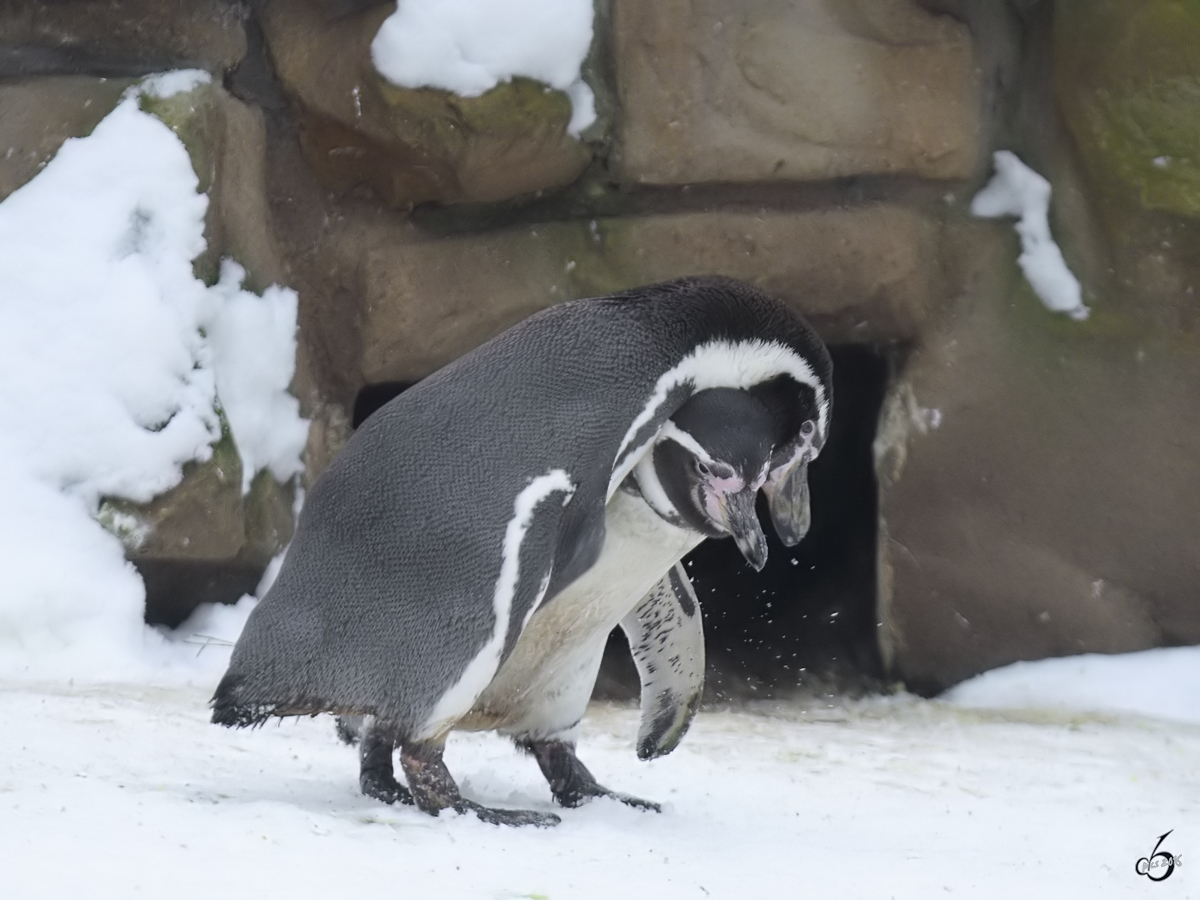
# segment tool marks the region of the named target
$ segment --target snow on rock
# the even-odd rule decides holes
[[[304,469],[300,457],[307,439],[308,422],[299,416],[299,401],[287,392],[294,369],[298,299],[294,291],[272,285],[260,297],[240,289],[245,276],[244,268],[229,260],[223,262],[220,279],[208,295],[216,301],[205,325],[216,377],[216,390],[242,460],[243,492],[247,492],[255,473],[267,468],[281,483]]]
[[[372,44],[372,58],[377,69],[387,80],[404,87],[437,87],[473,98],[518,75],[538,80],[569,94],[574,107],[568,131],[576,136],[595,121],[594,94],[581,78],[580,70],[593,38],[593,0],[401,0],[395,13],[383,23]]]
[[[211,74],[204,70],[196,69],[170,71],[149,76],[138,84],[136,92],[162,99],[166,99],[181,93],[187,93],[200,86],[212,83]]]
[[[1090,654],[1018,663],[984,673],[958,685],[943,694],[941,699],[963,707],[985,708],[1074,710],[1088,712],[1130,713],[1196,723],[1200,720],[1200,647],[1159,648],[1121,655]]]
[[[240,289],[241,269],[227,265],[220,283],[211,289],[195,278],[191,261],[205,249],[204,220],[207,204],[183,144],[165,124],[140,109],[136,88],[85,138],[68,140],[39,175],[0,204],[0,494],[4,499],[0,527],[0,671],[82,679],[116,678],[171,663],[172,644],[142,624],[144,589],[117,540],[91,518],[104,495],[146,501],[180,482],[184,462],[208,459],[222,432],[217,407],[223,404],[250,476],[264,466],[283,479],[297,471],[307,426],[286,389],[294,368],[295,292],[273,287],[261,298]],[[162,96],[205,82],[206,73],[184,72],[150,78],[150,89]]]
[[[1058,246],[1051,235],[1048,216],[1052,187],[1047,180],[1027,166],[1013,152],[1001,150],[994,153],[995,177],[972,199],[971,210],[974,215],[987,218],[1018,216],[1016,228],[1021,240],[1022,251],[1017,261],[1030,285],[1046,307],[1052,311],[1064,313],[1077,320],[1085,320],[1089,314],[1089,308],[1083,304],[1080,284],[1068,267]]]

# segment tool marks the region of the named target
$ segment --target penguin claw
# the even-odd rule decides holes
[[[553,797],[558,804],[567,808],[576,808],[597,797],[609,797],[635,808],[661,813],[661,806],[657,803],[613,791],[599,784],[592,774],[576,755],[574,745],[564,741],[547,741],[524,739],[516,741],[518,748],[534,756],[550,786]]]
[[[565,807],[572,808],[577,808],[590,801],[597,798],[610,798],[634,808],[661,813],[662,809],[659,803],[610,790],[596,783],[590,785],[580,785],[571,791],[560,791],[554,795],[556,802]]]
[[[608,796],[634,808],[658,813],[662,813],[662,808],[659,803],[629,795],[611,791],[605,789],[601,796]]]
[[[388,804],[414,805],[415,801],[409,789],[398,783],[392,774],[384,771],[376,770],[363,770],[360,774],[360,788],[364,795]]]
[[[490,808],[461,798],[452,808],[462,814],[472,813],[485,823],[501,826],[516,826],[552,827],[561,823],[561,818],[553,813],[543,813],[531,810],[510,810]]]

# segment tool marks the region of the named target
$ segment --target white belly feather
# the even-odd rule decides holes
[[[656,514],[640,497],[618,490],[606,507],[606,538],[599,559],[592,568],[534,613],[511,654],[469,713],[454,727],[469,730],[496,730],[517,735],[545,738],[565,732],[577,724],[590,698],[608,634],[677,561],[704,539],[699,533],[675,527]]]

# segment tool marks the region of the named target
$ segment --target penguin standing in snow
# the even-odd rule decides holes
[[[827,439],[831,409],[831,362],[822,341],[793,311],[747,284],[720,278],[693,278],[557,305],[530,317],[409,389],[369,417],[312,487],[278,579],[250,617],[213,699],[213,722],[228,726],[252,726],[272,717],[336,712],[343,734],[359,738],[362,791],[386,802],[413,803],[431,815],[449,807],[497,824],[555,824],[554,814],[486,808],[462,797],[441,756],[451,730],[498,730],[535,757],[560,805],[575,806],[598,795],[657,810],[657,805],[602,788],[574,754],[578,727],[596,679],[607,635],[619,623],[627,635],[643,685],[638,755],[645,760],[674,750],[695,713],[704,680],[703,634],[696,599],[679,560],[706,537],[732,536],[751,566],[766,564],[766,542],[754,508],[758,492],[765,492],[774,526],[785,544],[795,545],[809,529],[807,468]],[[391,760],[397,747],[408,788],[396,781]]]

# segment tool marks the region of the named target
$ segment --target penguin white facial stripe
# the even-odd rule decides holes
[[[620,445],[616,456],[607,494],[608,499],[656,439],[657,435],[636,448],[633,452],[627,452],[631,442],[645,424],[651,420],[667,398],[671,390],[686,381],[691,381],[695,391],[718,387],[747,388],[781,375],[788,375],[796,381],[812,388],[815,394],[821,434],[825,434],[828,426],[829,402],[826,392],[809,363],[792,349],[778,342],[755,340],[735,342],[716,340],[698,346],[675,366],[660,377],[646,406],[632,422]]]
[[[502,562],[493,597],[495,619],[492,635],[467,666],[458,680],[438,701],[426,722],[425,736],[433,735],[463,715],[492,680],[498,670],[509,627],[512,605],[520,578],[519,566],[521,545],[530,526],[537,507],[554,493],[566,493],[564,505],[569,502],[577,487],[563,469],[552,469],[544,475],[534,478],[514,499],[514,513],[507,526],[502,547]],[[531,611],[540,605],[548,587],[550,578],[548,572],[542,581]]]
[[[634,469],[634,477],[645,501],[661,516],[668,521],[676,521],[680,519],[680,515],[677,509],[668,496],[659,479],[654,465],[652,453],[645,453],[638,461]]]
[[[704,448],[689,434],[676,426],[671,420],[667,420],[658,434],[658,440],[673,440],[689,451],[692,455],[709,466],[717,466],[718,464]]]

